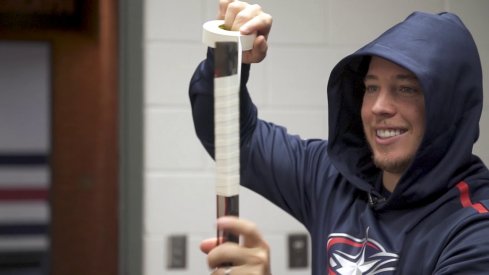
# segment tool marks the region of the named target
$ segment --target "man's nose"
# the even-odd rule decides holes
[[[395,113],[395,107],[394,100],[391,94],[388,90],[384,88],[380,91],[375,99],[374,103],[372,107],[372,112],[377,115],[391,115]]]

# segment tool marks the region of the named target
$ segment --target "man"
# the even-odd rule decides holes
[[[303,223],[312,237],[312,274],[488,274],[489,267],[489,171],[479,158],[471,153],[479,132],[479,121],[482,109],[482,73],[477,49],[471,35],[457,16],[449,13],[429,14],[416,12],[369,44],[340,61],[331,73],[328,85],[329,140],[304,140],[288,134],[285,128],[260,120],[245,86],[249,75],[249,65],[243,65],[241,95],[241,146],[242,184],[264,196]],[[234,218],[225,218],[218,221],[218,226],[244,236],[242,245],[225,244],[215,248],[212,241],[203,241],[201,249],[208,254],[209,267],[216,268],[212,274],[270,274],[268,247],[252,223]],[[213,51],[209,50],[207,59],[197,68],[190,85],[190,95],[197,134],[206,149],[213,156],[213,79]],[[221,1],[221,17],[226,19],[226,24],[243,33],[258,32],[254,50],[245,56],[244,62],[259,62],[264,58],[267,50],[266,39],[271,26],[271,17],[256,6],[237,1]],[[230,261],[234,264],[232,268],[217,268]]]

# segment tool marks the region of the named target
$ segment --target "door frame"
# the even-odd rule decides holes
[[[142,274],[142,160],[143,122],[142,115],[142,10],[143,4],[139,1],[119,0],[85,0],[83,6],[83,19],[79,28],[46,28],[36,29],[35,25],[24,27],[13,26],[0,28],[0,39],[27,41],[47,41],[51,44],[52,60],[52,154],[50,158],[52,180],[50,193],[51,215],[50,237],[51,241],[50,271],[54,275],[79,275]]]
[[[120,171],[119,175],[120,183],[120,237],[119,263],[120,274],[135,275],[143,274],[143,231],[142,227],[143,221],[143,189],[144,179],[143,175],[144,165],[143,149],[144,131],[144,105],[143,98],[144,86],[143,82],[144,62],[143,11],[144,1],[119,0],[119,59],[120,63],[119,70],[119,107],[120,129],[119,133],[120,141]]]

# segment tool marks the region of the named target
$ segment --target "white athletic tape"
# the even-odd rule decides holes
[[[239,194],[239,140],[239,80],[236,75],[230,76],[214,78],[214,100],[215,104],[214,109],[215,156],[216,164],[216,194],[227,197],[234,196]],[[234,76],[236,82],[232,84],[227,80],[223,80]]]
[[[256,34],[245,35],[241,35],[239,31],[229,31],[221,28],[220,26],[224,25],[224,20],[215,20],[204,23],[203,28],[203,40],[204,44],[211,48],[215,48],[215,42],[240,42],[242,47],[242,51],[249,50],[253,48],[253,43],[256,37]]]
[[[240,164],[239,143],[239,91],[240,87],[242,51],[248,50],[252,49],[256,35],[242,35],[236,31],[228,31],[220,28],[224,23],[223,19],[206,22],[203,26],[203,43],[209,47],[215,48],[215,42],[236,42],[238,45],[238,61],[237,74],[229,76],[219,77],[214,77],[214,111],[215,115],[214,119],[216,174],[216,194],[220,196],[231,197],[239,194],[239,189],[240,185],[239,180]]]

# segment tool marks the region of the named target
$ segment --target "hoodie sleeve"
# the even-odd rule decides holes
[[[453,238],[448,242],[439,258],[436,270],[433,274],[439,275],[444,274],[487,274],[489,269],[489,240],[488,236],[489,220],[489,213],[484,214],[479,214],[465,222],[463,227],[455,233]]]
[[[329,176],[334,169],[327,158],[326,153],[327,143],[323,140],[303,140],[298,136],[290,135],[284,127],[258,119],[257,110],[251,99],[246,86],[249,74],[250,66],[243,64],[240,95],[241,184],[260,194],[293,216],[308,227],[308,220],[314,214],[310,211],[313,204],[316,184],[321,183],[325,176]],[[209,154],[214,157],[213,88],[213,51],[209,49],[207,57],[197,68],[191,80],[189,92],[195,129],[198,137]]]

